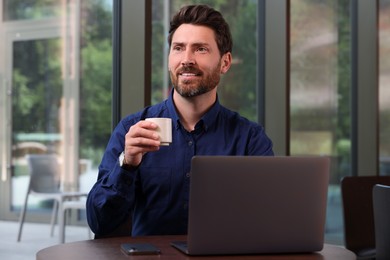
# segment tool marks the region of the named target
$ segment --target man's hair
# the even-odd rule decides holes
[[[206,5],[188,5],[183,7],[175,14],[170,23],[170,26],[168,38],[168,42],[169,46],[171,46],[173,35],[178,27],[183,24],[187,24],[198,25],[206,26],[210,28],[214,31],[218,48],[221,56],[228,52],[232,52],[232,48],[233,44],[229,26],[223,17],[221,13],[210,7]]]

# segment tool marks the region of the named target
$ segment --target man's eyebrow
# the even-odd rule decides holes
[[[210,44],[206,42],[196,42],[188,44],[187,44],[184,42],[172,42],[172,45],[177,45],[175,46],[179,45],[182,46],[187,45],[194,46],[198,47],[196,46],[210,46]]]
[[[190,45],[198,47],[199,46],[210,46],[210,44],[205,42],[197,42],[193,43]]]
[[[172,45],[184,45],[184,43],[182,42],[172,42]]]

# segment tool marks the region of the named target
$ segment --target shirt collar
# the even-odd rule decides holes
[[[212,106],[208,112],[202,117],[200,121],[203,121],[204,128],[207,132],[207,130],[212,124],[216,122],[217,117],[220,110],[220,105],[218,95],[217,96],[216,101]],[[169,112],[172,116],[172,121],[174,122],[174,126],[177,130],[181,125],[180,120],[173,101],[173,87],[167,101],[167,105]]]
[[[166,101],[167,106],[173,122],[174,126],[175,129],[179,129],[180,125],[180,122],[179,117],[174,104],[173,99],[173,95],[174,89],[172,88],[169,96],[167,100]]]

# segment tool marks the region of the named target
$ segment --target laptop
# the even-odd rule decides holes
[[[189,216],[187,241],[174,241],[170,244],[187,255],[221,255],[254,254],[294,253],[308,253],[322,250],[324,242],[324,236],[330,161],[328,157],[294,157],[230,156],[195,156],[192,160],[189,206]]]

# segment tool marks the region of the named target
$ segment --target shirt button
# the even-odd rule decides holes
[[[191,146],[193,143],[194,142],[190,141],[188,142],[188,146]]]
[[[187,172],[186,175],[187,178],[190,178],[190,172]]]

